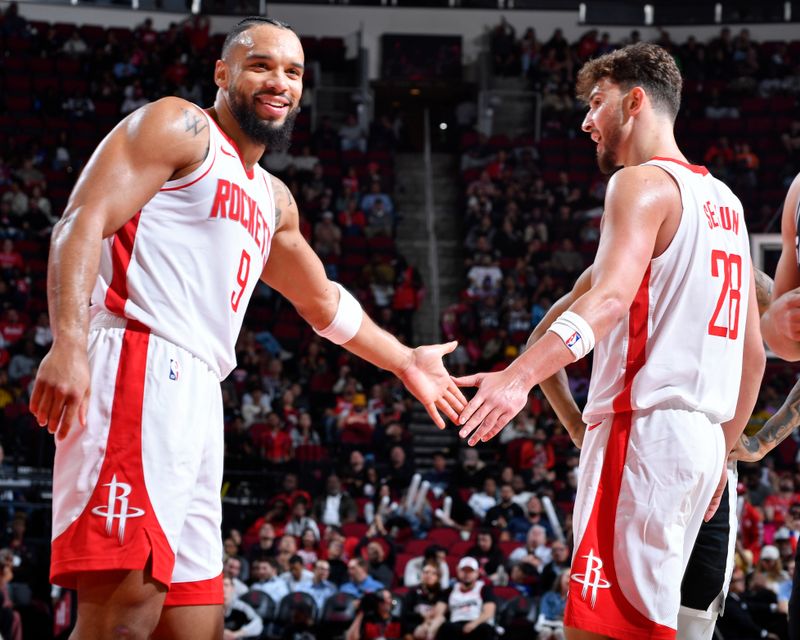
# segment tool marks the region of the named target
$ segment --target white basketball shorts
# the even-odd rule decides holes
[[[722,429],[703,414],[682,410],[663,410],[620,412],[588,427],[581,452],[579,483],[573,519],[575,546],[565,622],[566,626],[627,640],[675,640],[681,597],[681,582],[704,514],[721,477],[725,446]]]
[[[164,606],[222,604],[221,488],[223,459],[223,420],[219,379],[206,364],[185,350],[153,334],[141,324],[104,313],[93,320],[89,338],[89,359],[91,371],[91,394],[86,429],[76,423],[63,441],[58,441],[54,467],[51,582],[74,589],[79,573],[106,570],[143,570],[151,558],[152,577],[169,588]]]

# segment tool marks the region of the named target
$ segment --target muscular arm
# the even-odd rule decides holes
[[[762,317],[762,332],[765,341],[775,354],[788,361],[800,361],[800,285],[800,273],[795,252],[796,226],[795,216],[800,198],[800,175],[798,175],[790,187],[785,200],[781,224],[782,250],[775,276],[775,282],[770,309]]]
[[[568,385],[568,379],[565,368],[544,380],[540,384],[541,389],[557,416],[568,432],[572,441],[577,447],[581,446],[585,428],[580,409],[575,402]],[[576,299],[588,291],[591,284],[591,266],[580,275],[572,290],[554,303],[530,335],[525,348],[528,348],[543,336],[554,320],[572,305]]]
[[[298,208],[285,185],[273,176],[273,189],[280,218],[280,224],[273,239],[268,262],[262,274],[262,280],[287,298],[306,321],[317,330],[325,329],[334,318],[339,302],[339,289],[326,276],[323,264],[300,233]],[[359,329],[353,338],[341,346],[373,364],[398,376],[412,393],[422,402],[437,425],[443,428],[444,423],[436,411],[436,407],[444,411],[452,421],[458,417],[453,405],[459,410],[465,401],[442,367],[436,367],[436,361],[455,347],[455,343],[433,347],[412,349],[400,343],[394,336],[377,326],[365,313]],[[449,400],[441,401],[442,394],[433,394],[433,390],[421,374],[421,370],[434,371],[437,383],[449,388],[445,395]]]
[[[800,381],[798,381],[789,393],[781,408],[770,418],[758,432],[751,436],[742,434],[733,453],[736,459],[748,462],[755,462],[761,460],[765,455],[779,444],[795,429],[800,425]]]
[[[580,315],[592,328],[596,341],[601,340],[628,311],[655,251],[660,232],[668,216],[673,223],[680,206],[678,187],[662,169],[646,166],[624,168],[616,173],[609,183],[606,199],[603,230],[593,268],[591,287],[570,306],[570,310]],[[556,334],[548,332],[504,370],[492,378],[488,373],[459,379],[461,385],[479,385],[479,389],[458,419],[463,425],[459,435],[469,438],[469,445],[494,437],[524,405],[530,389],[575,360],[573,354]]]
[[[86,352],[88,328],[88,302],[98,273],[102,240],[116,232],[144,206],[168,179],[187,173],[204,160],[208,142],[207,126],[202,114],[194,105],[177,98],[166,98],[136,111],[126,118],[105,138],[94,152],[71,194],[63,216],[53,229],[48,267],[48,303],[54,340],[51,350],[42,362],[31,397],[30,407],[40,425],[55,433],[62,423],[59,437],[65,436],[77,411],[82,424],[89,391]]]

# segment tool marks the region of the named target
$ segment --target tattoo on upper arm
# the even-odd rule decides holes
[[[278,227],[280,222],[281,214],[281,210],[278,205],[277,200],[275,202],[275,229],[277,230]]]
[[[205,119],[190,111],[184,108],[182,108],[184,115],[185,132],[192,132],[195,137],[201,132],[209,126],[205,120]]]
[[[798,381],[792,389],[781,407],[765,424],[755,435],[751,440],[758,440],[759,444],[763,443],[769,451],[781,442],[796,428],[800,425],[800,381]]]
[[[764,313],[769,306],[772,298],[773,280],[769,276],[759,269],[755,268],[754,273],[755,284],[757,301],[760,313]]]
[[[293,204],[291,193],[288,187],[284,182],[283,186],[286,192],[289,207]]]

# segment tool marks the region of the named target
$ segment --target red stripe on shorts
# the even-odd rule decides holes
[[[223,576],[221,574],[214,578],[200,581],[172,583],[165,599],[164,606],[178,606],[219,605],[224,603],[223,584]]]
[[[629,313],[629,340],[623,389],[613,401],[614,413],[599,482],[590,518],[580,544],[573,557],[571,579],[564,624],[570,627],[618,638],[673,640],[677,631],[648,619],[628,602],[618,585],[614,556],[616,515],[624,466],[632,423],[631,403],[632,385],[635,376],[645,363],[648,332],[649,292],[650,267],[647,268]]]
[[[113,268],[111,282],[107,291],[105,301],[106,308],[111,312],[124,317],[124,308],[128,297],[127,272],[130,262],[141,212],[141,210],[116,232],[112,246],[112,264]]]
[[[170,584],[175,558],[171,548],[158,522],[146,489],[142,459],[142,421],[145,378],[150,333],[138,323],[130,323],[124,334],[119,360],[104,460],[92,494],[82,513],[52,544],[51,582],[75,589],[78,573],[105,570],[143,570],[152,555],[152,577],[166,585]]]

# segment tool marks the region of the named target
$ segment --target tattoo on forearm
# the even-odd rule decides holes
[[[766,311],[770,304],[772,296],[773,280],[769,276],[759,269],[755,268],[754,271],[754,275],[756,292],[756,296],[760,314],[762,314]]]
[[[781,407],[750,440],[756,440],[757,443],[754,450],[751,444],[742,442],[749,451],[756,451],[762,443],[767,452],[779,444],[796,428],[800,425],[800,381],[798,381],[792,389]]]
[[[185,132],[192,132],[195,137],[208,126],[204,119],[186,109],[182,109],[185,121]]]
[[[748,453],[755,454],[758,452],[760,444],[759,440],[755,437],[749,436],[743,433],[740,438],[741,445]]]

